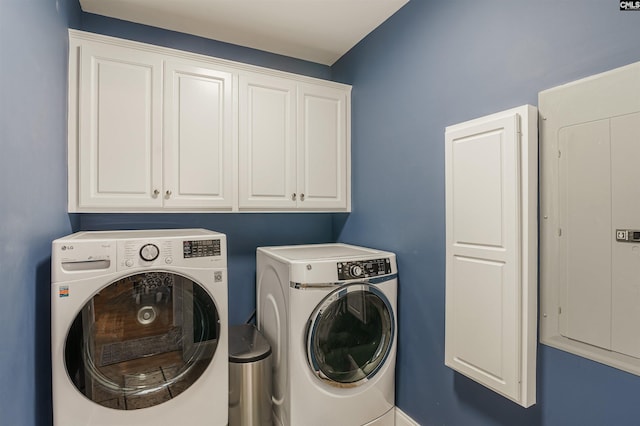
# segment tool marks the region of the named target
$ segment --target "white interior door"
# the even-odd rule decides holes
[[[459,372],[525,406],[531,405],[535,399],[523,400],[523,385],[526,381],[523,358],[528,348],[523,345],[523,330],[529,329],[531,318],[523,318],[523,301],[531,295],[527,292],[523,293],[523,271],[529,271],[529,263],[522,258],[523,233],[528,236],[530,229],[523,221],[523,211],[530,207],[522,201],[523,168],[521,162],[522,151],[528,154],[528,149],[521,146],[519,111],[511,111],[447,128],[445,140],[446,172],[446,319],[445,364]],[[535,348],[535,333],[531,347]]]

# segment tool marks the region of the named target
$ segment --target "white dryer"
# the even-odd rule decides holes
[[[174,230],[81,232],[53,241],[52,246],[52,385],[54,426],[144,426],[174,425],[178,424],[220,426],[228,424],[227,251],[225,234],[201,229]]]
[[[342,244],[322,244],[257,248],[257,325],[272,345],[274,366],[273,385],[273,408],[276,422],[285,426],[361,426],[365,425],[390,426],[394,423],[396,338],[397,270],[395,254],[388,252]]]

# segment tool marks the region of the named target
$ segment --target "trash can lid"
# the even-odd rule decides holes
[[[234,325],[229,327],[229,361],[236,363],[246,363],[258,361],[267,358],[271,353],[271,348],[265,337],[251,324],[243,324],[239,325]]]

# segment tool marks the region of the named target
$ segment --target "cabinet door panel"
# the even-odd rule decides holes
[[[234,170],[232,152],[233,130],[232,74],[203,68],[195,64],[179,63],[167,60],[165,72],[164,199],[165,207],[219,208],[224,207],[232,208],[233,203],[232,174]]]
[[[516,115],[494,122],[447,134],[447,222],[446,361],[449,366],[502,393],[518,397],[519,367],[516,355],[519,351],[519,330],[521,326],[518,309],[520,296],[519,279],[519,228],[518,209],[519,157]]]
[[[298,103],[298,193],[304,194],[298,207],[307,208],[346,208],[348,195],[347,154],[348,135],[347,130],[347,97],[345,92],[327,87],[304,84],[299,86]]]
[[[121,208],[152,207],[161,205],[160,197],[154,197],[153,191],[159,187],[160,159],[160,81],[161,59],[154,55],[108,45],[87,44],[80,49],[79,90],[79,137],[82,142],[78,145],[79,163],[79,206]]]
[[[445,139],[446,210],[446,293],[445,364],[457,371],[526,407],[535,403],[536,299],[536,245],[537,227],[535,223],[537,182],[536,109],[526,106],[446,128]]]
[[[559,245],[558,260],[562,266],[558,278],[558,293],[561,309],[558,327],[561,335],[602,348],[611,349],[611,273],[612,244],[611,239],[611,161],[610,124],[608,119],[564,127],[558,133],[558,147],[561,153],[558,163],[558,191],[559,195],[558,212],[559,227],[562,231]],[[578,188],[589,188],[585,192]]]
[[[296,85],[294,81],[267,76],[251,75],[242,75],[240,79],[239,92],[240,96],[239,139],[239,204],[240,208],[295,208],[297,195],[293,196],[296,192],[295,101]]]

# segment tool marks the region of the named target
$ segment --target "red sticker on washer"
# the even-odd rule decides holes
[[[59,290],[59,297],[68,297],[69,295],[69,287],[67,286],[61,286]]]

